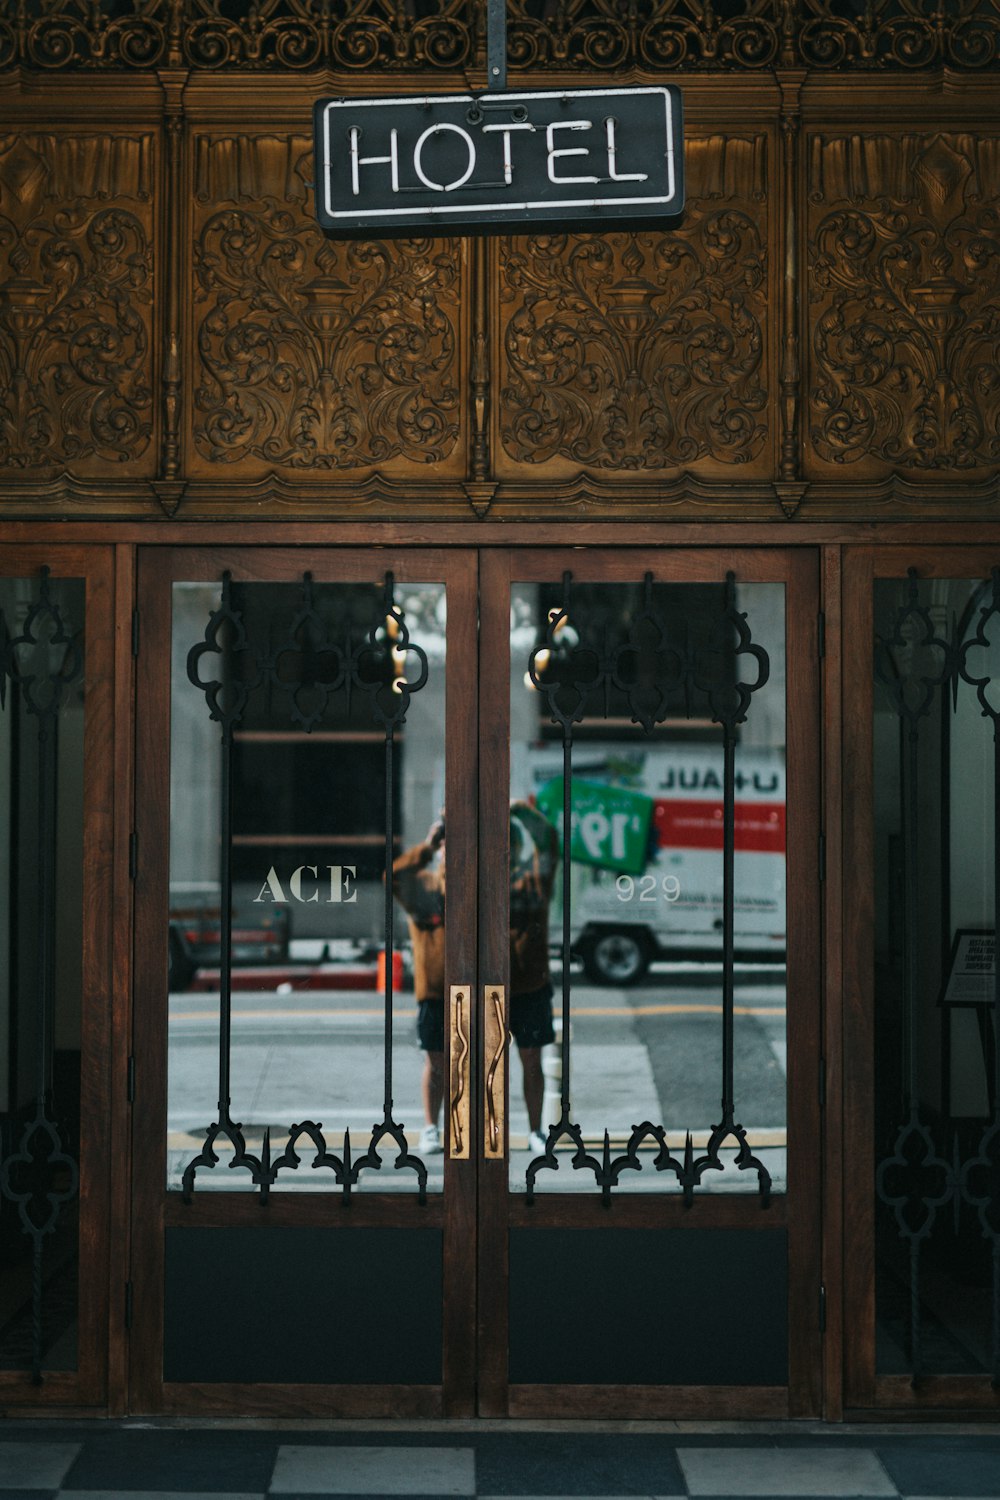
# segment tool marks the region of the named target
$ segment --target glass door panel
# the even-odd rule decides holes
[[[307,572],[298,583],[174,583],[172,600],[171,849],[168,967],[171,978],[167,1186],[183,1190],[260,1190],[441,1192],[443,1182],[444,875],[446,599],[444,584],[320,584]],[[414,1052],[419,1000],[423,1035],[436,1043],[426,1069]],[[205,1119],[216,1096],[225,1100],[208,1146]],[[376,1137],[371,1119],[382,1100]],[[223,931],[222,892],[230,919]]]
[[[536,1191],[605,1192],[784,1192],[786,1179],[785,888],[785,599],[781,582],[669,583],[647,576],[634,584],[574,583],[571,578],[513,587],[511,600],[510,1023],[520,1064],[521,1088],[511,1089],[511,1186]],[[562,860],[567,815],[571,829],[569,867]]]
[[[310,552],[161,553],[144,558],[143,591],[151,618],[146,638],[171,661],[170,681],[149,683],[141,707],[139,774],[150,812],[140,845],[169,848],[169,867],[148,865],[140,874],[141,969],[151,1003],[137,1022],[139,1052],[167,1063],[158,1098],[143,1112],[144,1160],[137,1232],[148,1249],[149,1276],[166,1287],[147,1328],[151,1353],[135,1382],[140,1403],[183,1409],[196,1385],[221,1409],[244,1409],[253,1389],[304,1388],[306,1406],[361,1412],[472,1410],[473,1240],[459,1231],[475,1195],[471,1126],[475,896],[474,778],[475,574],[470,556],[413,552],[387,567],[380,553],[332,549]],[[227,1265],[227,1295],[198,1271],[207,1257]],[[275,1315],[253,1324],[244,1309],[271,1303]],[[283,1293],[277,1286],[291,1265],[296,1276]]]
[[[108,949],[110,898],[105,851],[109,842],[111,766],[111,594],[109,552],[6,548],[0,584],[0,1389],[6,1402],[102,1402],[106,1379],[108,1132]],[[106,1100],[100,1112],[85,1106],[97,1097]]]
[[[859,1253],[848,1282],[860,1335],[848,1374],[851,1404],[956,1405],[996,1410],[1000,1373],[1000,1117],[996,1087],[1000,1062],[1000,984],[995,957],[1000,746],[1000,556],[988,549],[911,549],[849,554],[848,589],[855,634],[875,646],[864,741],[858,736],[859,783],[851,800],[868,828],[849,822],[858,869],[871,871],[871,906],[852,903],[857,930],[857,989],[865,999],[864,1020],[847,1040],[866,1065],[855,1075],[868,1097],[855,1101],[856,1134],[848,1148],[868,1154],[867,1202],[852,1179],[849,1211],[858,1227]]]

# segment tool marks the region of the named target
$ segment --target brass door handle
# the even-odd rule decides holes
[[[472,990],[471,986],[453,985],[450,989],[450,1122],[449,1159],[466,1160],[470,1157],[470,1025]]]
[[[507,1042],[505,1007],[505,987],[501,985],[486,985],[484,992],[484,1023],[485,1119],[484,1156],[489,1159],[502,1159],[505,1153],[505,1061]]]

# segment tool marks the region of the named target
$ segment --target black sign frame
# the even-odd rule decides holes
[[[677,85],[636,86],[365,99],[342,97],[320,99],[314,106],[316,215],[322,229],[338,236],[523,231],[546,225],[589,230],[678,223],[684,204],[682,101]]]

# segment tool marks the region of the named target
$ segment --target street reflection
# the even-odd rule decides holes
[[[257,670],[244,669],[248,701],[233,735],[231,857],[233,877],[229,1056],[233,1121],[240,1123],[248,1157],[274,1160],[289,1144],[289,1131],[306,1123],[322,1134],[326,1153],[355,1163],[366,1152],[391,1094],[391,1119],[404,1130],[405,1150],[427,1167],[429,1192],[442,1187],[442,1149],[422,1136],[421,1061],[417,1047],[414,949],[403,913],[386,890],[387,826],[393,859],[417,841],[444,803],[444,586],[422,585],[397,590],[395,602],[427,660],[427,681],[413,694],[387,760],[385,725],[373,719],[371,689],[379,686],[357,645],[385,618],[381,591],[373,585],[310,584],[307,608],[299,585],[249,584],[231,586]],[[221,801],[219,731],[188,679],[186,662],[220,596],[218,584],[174,585],[171,758],[170,977],[167,1186],[180,1188],[185,1167],[202,1149],[219,1098]],[[334,1171],[318,1167],[314,1136],[295,1141],[299,1163],[281,1167],[271,1190],[334,1190]],[[397,1142],[385,1136],[377,1148],[381,1165],[364,1167],[351,1191],[415,1191],[415,1169],[396,1170]],[[195,1190],[250,1190],[251,1170],[240,1166],[232,1140],[221,1134],[213,1144],[219,1165],[196,1171]],[[387,691],[418,679],[400,632],[389,639]],[[391,1005],[391,1044],[387,1055],[386,997]],[[235,650],[220,675],[240,667]]]
[[[524,1189],[526,1166],[545,1149],[544,1138],[562,1117],[568,1062],[570,1118],[580,1129],[585,1150],[603,1163],[624,1155],[634,1128],[646,1122],[664,1129],[663,1141],[648,1137],[615,1183],[615,1192],[679,1191],[676,1174],[652,1166],[664,1143],[682,1159],[689,1133],[694,1156],[702,1154],[721,1115],[723,1039],[724,756],[722,730],[712,711],[710,666],[687,671],[685,663],[712,658],[720,681],[739,680],[734,643],[719,625],[721,585],[573,585],[573,608],[563,611],[561,584],[514,586],[511,614],[511,797],[529,803],[556,828],[561,852],[565,806],[569,804],[569,1046],[564,1045],[563,976],[558,964],[555,1043],[543,1049],[542,1142],[511,1088],[511,1187]],[[737,584],[737,607],[769,658],[769,676],[739,727],[734,774],[734,934],[733,1079],[736,1115],[776,1191],[783,1191],[786,1173],[784,589],[780,584]],[[562,680],[586,698],[586,709],[573,725],[569,796],[565,784],[564,725],[554,722],[538,680],[563,651]],[[534,1179],[538,1191],[594,1192],[594,1172],[571,1167],[577,1145],[551,1132],[557,1171],[544,1167]],[[706,1170],[697,1191],[758,1191],[757,1171],[737,1169],[732,1139],[719,1151],[720,1168]],[[561,957],[565,893],[560,864],[550,918],[550,950]],[[624,661],[628,645],[628,672],[605,664]]]

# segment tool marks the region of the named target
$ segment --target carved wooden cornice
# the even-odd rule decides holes
[[[476,85],[483,39],[463,7],[414,0],[385,54],[381,0],[340,5],[338,26],[373,24],[371,53],[335,68],[333,7],[321,25],[310,0],[257,5],[255,22],[225,20],[213,0],[89,7],[89,28],[108,22],[88,54],[80,7],[51,2],[29,27],[26,7],[0,2],[9,66],[0,72],[0,516],[584,518],[857,519],[994,516],[1000,497],[1000,144],[994,53],[979,46],[980,68],[955,69],[958,17],[941,18],[932,59],[902,36],[913,5],[777,7],[740,0],[693,38],[694,0],[627,8],[613,0],[511,5],[511,48],[525,81],[588,83],[599,69],[631,82],[654,76],[648,20],[655,15],[659,47],[688,26],[688,52],[677,54],[685,101],[688,209],[677,229],[468,239],[332,241],[314,225],[309,105],[323,92],[426,91],[430,19],[467,37],[469,66],[438,58],[440,87]],[[966,50],[1000,18],[1000,0],[963,0]],[[302,27],[322,30],[326,51],[278,61]],[[775,26],[776,65],[755,65],[747,37]],[[841,61],[829,41],[821,68],[819,37],[852,36]],[[600,50],[626,27],[627,51]]]

